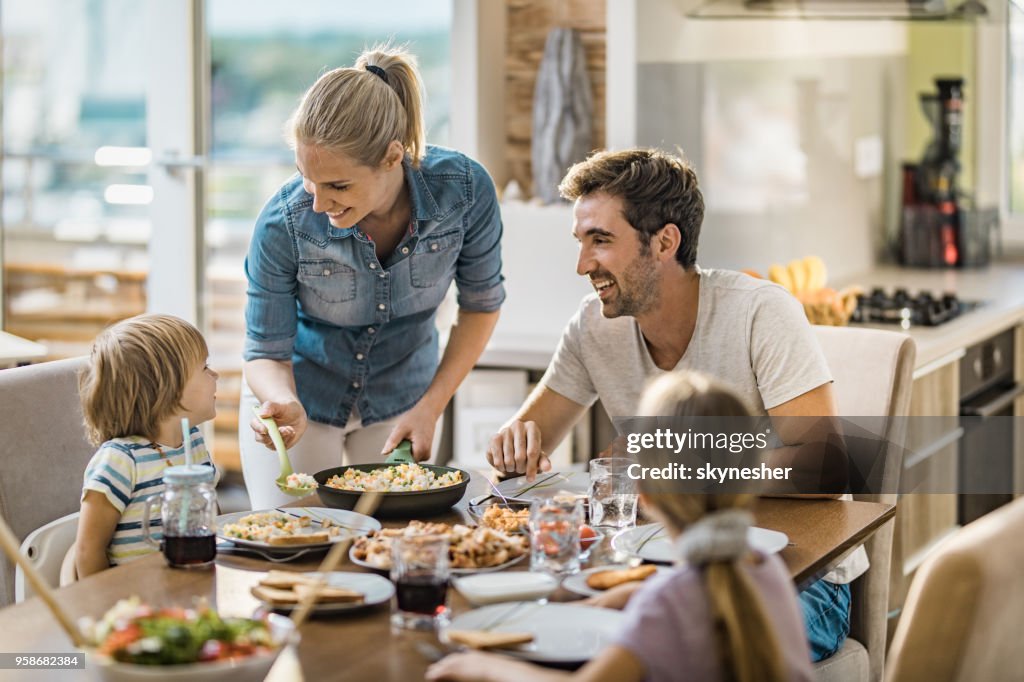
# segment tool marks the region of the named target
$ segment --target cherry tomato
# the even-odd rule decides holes
[[[596,541],[597,535],[595,531],[588,525],[585,524],[580,527],[580,543],[581,549],[586,549]]]

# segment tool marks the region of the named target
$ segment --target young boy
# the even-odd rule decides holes
[[[142,514],[151,497],[163,495],[163,472],[168,466],[186,464],[181,420],[184,416],[192,426],[190,434],[194,463],[213,467],[197,425],[215,417],[214,401],[218,374],[207,365],[208,348],[200,332],[191,324],[174,316],[153,314],[130,318],[105,329],[94,342],[89,364],[80,376],[79,389],[89,440],[98,447],[85,472],[76,547],[76,567],[79,578],[156,551],[143,541]],[[151,537],[158,539],[162,536],[160,514],[150,516]]]

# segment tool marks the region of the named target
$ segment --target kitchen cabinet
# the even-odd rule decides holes
[[[960,422],[958,417],[969,402],[962,402],[968,389],[962,385],[961,370],[970,369],[973,355],[961,348],[916,370],[912,391],[906,460],[904,464],[904,483],[916,484],[922,493],[901,494],[896,516],[890,583],[890,634],[895,626],[910,584],[917,570],[934,548],[977,514],[969,511],[1001,502],[995,494],[967,496],[926,491],[963,490],[970,472],[965,468],[976,454],[983,463],[1012,466],[1012,488],[1015,498],[1024,493],[1024,430],[1019,427],[1020,416],[1024,414],[1024,396],[1014,400],[1014,417],[996,416],[991,419],[1014,419],[1016,428],[1004,421],[981,437],[994,439],[978,441],[979,417],[968,417],[969,422]],[[1024,380],[1024,323],[1019,322],[1010,328],[1013,339],[1014,357],[1013,377],[1018,385]],[[984,326],[978,330],[980,338],[973,340],[972,346],[1007,332],[1006,328]],[[983,487],[982,491],[992,491],[993,487]]]
[[[955,490],[958,458],[958,442],[962,433],[957,425],[959,385],[959,358],[963,352],[955,352],[915,373],[909,414],[911,418],[907,436],[907,459],[904,463],[905,475],[921,481],[921,488]],[[902,495],[897,506],[890,577],[890,613],[897,617],[905,599],[911,581],[917,569],[932,548],[957,529],[957,498],[955,494],[912,494]],[[893,617],[890,624],[890,634],[895,625],[897,618]]]

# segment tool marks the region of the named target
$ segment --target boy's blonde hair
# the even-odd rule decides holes
[[[152,439],[157,436],[160,421],[185,408],[181,403],[185,387],[197,365],[205,361],[208,355],[207,345],[198,329],[186,321],[170,315],[148,314],[127,319],[103,330],[94,341],[89,363],[79,376],[79,391],[88,438],[95,446],[116,437],[142,436]]]
[[[415,57],[404,48],[381,44],[361,53],[353,67],[336,68],[322,75],[306,93],[286,126],[286,134],[293,148],[299,144],[309,144],[342,153],[364,166],[375,167],[382,162],[391,143],[399,140],[409,157],[414,168],[418,166],[425,153],[425,131],[422,82]]]
[[[738,564],[738,560],[711,562],[702,568],[715,621],[715,638],[719,649],[724,677],[739,682],[781,682],[787,678],[771,623],[756,590]],[[690,372],[673,372],[652,382],[644,393],[638,413],[647,416],[676,417],[748,417],[752,414],[736,394],[705,376]],[[678,532],[707,515],[721,510],[748,508],[755,497],[749,494],[685,494],[674,491],[670,482],[645,478],[639,482],[640,490],[671,530]],[[652,466],[662,466],[671,462],[670,453],[653,453]]]

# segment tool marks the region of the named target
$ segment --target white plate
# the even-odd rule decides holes
[[[587,597],[603,595],[608,590],[597,590],[588,586],[586,580],[591,574],[603,571],[614,570],[626,570],[631,567],[625,566],[620,566],[611,565],[594,567],[569,576],[563,580],[562,587],[572,592]],[[672,569],[666,566],[656,566],[656,574],[670,573]],[[643,582],[651,580],[652,576]]]
[[[455,588],[469,601],[475,605],[480,605],[511,601],[539,600],[546,597],[558,587],[558,581],[548,574],[523,571],[498,573],[485,573],[460,577],[453,581]]]
[[[648,524],[620,532],[612,540],[612,547],[617,551],[636,556],[648,561],[663,563],[673,563],[676,559],[671,540],[660,524]],[[788,536],[780,532],[751,526],[748,530],[747,540],[750,547],[765,554],[774,554],[785,548],[788,543]]]
[[[259,513],[282,513],[275,509],[238,512],[217,516],[216,521],[218,529],[217,536],[242,547],[252,547],[266,552],[285,554],[312,548],[327,547],[345,537],[350,531],[362,536],[381,528],[380,522],[374,518],[346,510],[320,507],[310,507],[306,508],[289,508],[287,513],[310,516],[313,520],[310,527],[310,532],[319,530],[318,518],[328,518],[341,529],[341,533],[331,538],[329,542],[294,545],[272,545],[265,542],[248,540],[229,536],[220,532],[220,528],[231,523],[235,523],[247,515]]]
[[[534,635],[534,641],[514,649],[501,649],[503,653],[538,662],[570,664],[585,662],[605,650],[624,625],[625,616],[621,611],[561,603],[515,602],[487,606],[460,614],[452,619],[449,630],[492,630],[496,632],[528,632]],[[441,632],[441,639],[447,641],[446,631]]]
[[[392,597],[395,591],[394,583],[376,574],[359,572],[333,572],[328,575],[327,584],[332,587],[347,588],[364,594],[364,601],[357,603],[326,603],[314,605],[313,612],[320,614],[328,614],[354,610],[376,605],[386,602]],[[290,612],[295,606],[280,604],[271,604],[267,602],[261,602],[276,611]],[[318,577],[322,574],[316,572],[302,574],[312,577]]]
[[[514,565],[524,559],[529,555],[529,550],[522,555],[516,558],[496,566],[480,568],[453,568],[449,570],[452,575],[465,575],[494,572],[499,571]],[[349,551],[349,559],[353,564],[381,573],[386,574],[390,572],[390,567],[381,567],[356,558],[354,554],[354,546]]]
[[[533,482],[527,482],[525,477],[519,477],[505,480],[497,484],[497,488],[507,499],[528,500],[548,498],[562,492],[580,496],[585,499],[589,492],[590,480],[590,472],[582,471],[568,471],[564,472],[540,472]]]

